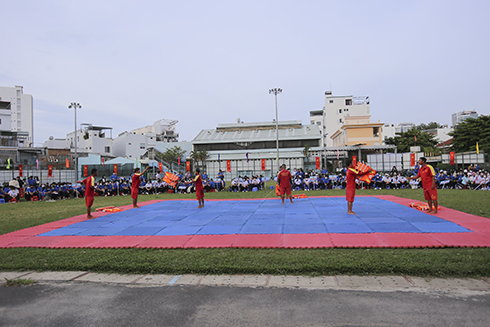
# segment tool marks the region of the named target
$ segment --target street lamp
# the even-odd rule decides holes
[[[73,108],[74,110],[74,122],[75,132],[74,136],[75,144],[74,142],[75,148],[75,155],[74,159],[75,163],[74,162],[75,168],[75,183],[78,179],[78,169],[77,150],[77,119],[76,110],[77,108],[81,109],[81,105],[79,103],[73,102],[67,107],[69,108]]]
[[[269,94],[274,94],[275,96],[275,100],[276,120],[276,148],[277,152],[276,157],[277,167],[277,171],[279,171],[279,160],[278,162],[279,156],[279,149],[278,122],[278,116],[277,99],[277,95],[281,93],[282,93],[282,89],[280,88],[269,89]]]

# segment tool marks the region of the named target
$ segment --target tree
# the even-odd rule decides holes
[[[415,128],[421,131],[430,130],[435,129],[442,128],[442,125],[436,122],[431,122],[428,124],[421,123],[420,125],[415,126]]]
[[[175,146],[171,148],[167,148],[161,157],[165,161],[169,164],[170,164],[170,168],[173,172],[173,163],[178,160],[179,157],[182,158],[186,152],[185,150],[178,146]]]
[[[478,141],[479,149],[485,151],[486,155],[490,153],[490,115],[482,115],[477,118],[469,118],[456,125],[453,132],[448,134],[454,138],[451,144],[452,151],[459,152],[476,151],[476,144]]]
[[[204,169],[205,165],[205,162],[210,156],[207,150],[192,150],[190,154],[191,159],[199,166]],[[201,162],[201,165],[199,165],[199,162]]]
[[[422,131],[416,128],[412,128],[406,132],[399,133],[394,137],[387,138],[385,141],[386,144],[395,145],[397,146],[397,151],[402,153],[405,152],[410,152],[410,146],[420,146],[422,152],[436,152],[436,148],[437,142],[434,135],[430,133]]]

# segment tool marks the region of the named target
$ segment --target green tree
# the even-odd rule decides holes
[[[178,160],[179,156],[181,158],[185,155],[186,151],[182,149],[182,148],[178,146],[175,146],[171,148],[167,148],[163,154],[162,152],[161,158],[165,161],[170,165],[170,168],[173,172],[173,163]]]
[[[420,125],[415,126],[415,129],[417,129],[421,131],[429,130],[434,129],[442,128],[442,125],[436,122],[431,122],[428,124],[421,123]]]
[[[387,138],[385,141],[386,144],[395,145],[397,146],[397,151],[401,153],[406,152],[410,152],[410,146],[420,146],[422,152],[435,152],[437,151],[435,147],[437,145],[437,141],[434,135],[430,133],[422,131],[416,128],[412,128],[406,132],[399,133],[394,137]]]
[[[477,118],[469,118],[455,126],[454,131],[448,134],[454,138],[451,144],[452,151],[458,152],[475,151],[477,141],[481,152],[482,149],[486,154],[490,154],[490,115],[482,115]]]
[[[190,154],[191,159],[199,166],[203,169],[204,169],[206,160],[210,157],[210,156],[207,150],[192,150]]]

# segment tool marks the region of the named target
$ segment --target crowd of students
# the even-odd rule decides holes
[[[26,201],[47,199],[58,200],[83,197],[85,192],[85,186],[81,184],[73,185],[69,183],[40,183],[37,177],[31,176],[25,180],[19,177],[14,181],[0,189],[0,198],[6,202],[19,201],[21,193],[20,188],[24,189],[24,197]],[[441,189],[469,189],[490,190],[490,173],[479,169],[478,165],[471,165],[466,169],[440,170],[436,169],[436,186]],[[292,180],[292,190],[299,191],[304,191],[330,189],[345,189],[346,183],[346,169],[337,174],[330,174],[324,167],[320,170],[310,170],[305,172],[300,168],[291,170]],[[217,178],[211,178],[203,171],[202,176],[204,192],[217,192],[221,191],[236,192],[250,192],[264,189],[264,184],[268,180],[261,175],[250,176],[239,176],[232,179],[228,188],[225,182],[223,173],[218,174]],[[419,186],[419,181],[409,181],[408,177],[416,175],[418,171],[417,165],[415,169],[398,172],[395,166],[389,173],[377,173],[368,185],[364,182],[356,181],[357,188],[376,189],[394,189],[415,188]],[[178,174],[179,179],[175,187],[168,185],[158,173],[153,181],[142,176],[139,188],[139,194],[186,193],[191,193],[195,192],[191,174],[187,173],[183,175]],[[95,196],[126,196],[131,194],[130,178],[120,177],[114,174],[107,178],[103,175],[95,186]]]

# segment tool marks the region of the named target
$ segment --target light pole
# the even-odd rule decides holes
[[[75,143],[74,141],[75,151],[75,155],[74,159],[75,163],[74,162],[75,170],[75,183],[78,179],[78,171],[77,144],[77,119],[76,110],[77,108],[81,109],[81,105],[79,103],[73,102],[67,107],[69,108],[73,108],[74,110],[74,122],[75,132],[74,137]]]
[[[281,93],[282,93],[282,89],[280,88],[269,89],[269,94],[274,94],[275,96],[275,100],[276,120],[276,148],[277,152],[276,157],[277,167],[277,171],[279,171],[279,160],[278,162],[279,156],[279,145],[278,118],[277,96],[277,95]]]

